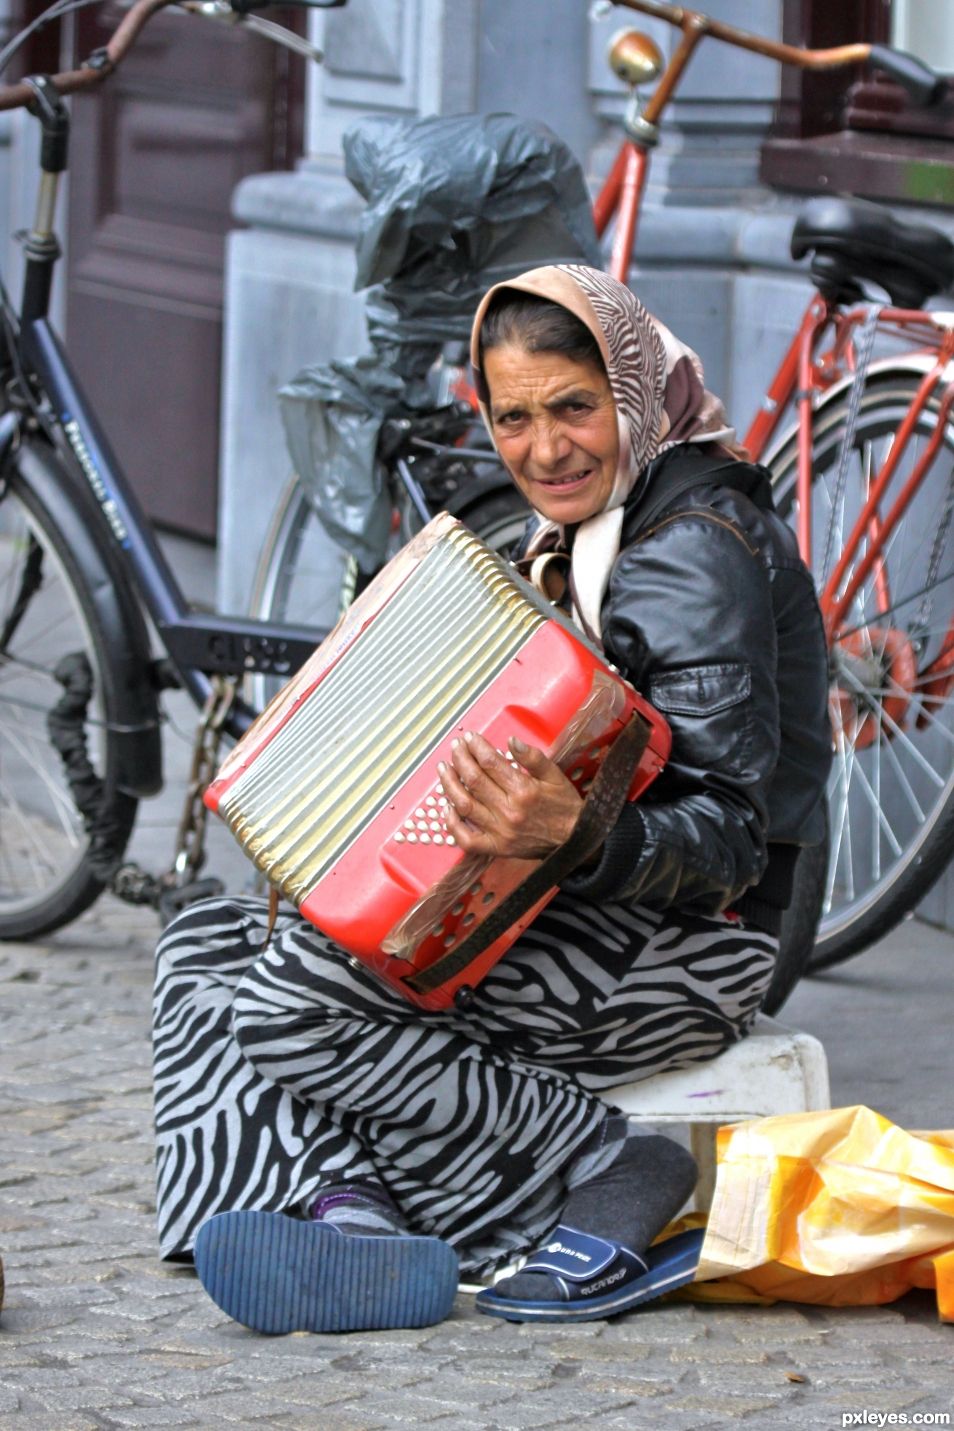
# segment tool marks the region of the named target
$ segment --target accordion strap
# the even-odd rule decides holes
[[[428,994],[465,970],[487,948],[505,933],[545,895],[598,850],[618,820],[625,804],[633,773],[644,753],[651,733],[650,724],[635,711],[627,725],[609,749],[585,799],[575,827],[569,839],[556,849],[518,886],[513,890],[463,942],[424,969],[402,980],[417,994]]]
[[[270,944],[273,936],[278,914],[280,897],[279,891],[273,884],[269,889],[269,895],[268,912],[264,948]]]

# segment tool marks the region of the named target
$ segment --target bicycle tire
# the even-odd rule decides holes
[[[114,787],[117,755],[108,720],[109,645],[95,605],[54,516],[14,471],[0,491],[0,690],[0,940],[31,939],[47,934],[71,921],[91,905],[104,888],[85,823],[74,802],[59,753],[49,741],[46,718],[65,692],[53,673],[63,656],[73,656],[85,661],[93,690],[83,731],[94,777],[102,782],[103,802],[97,824],[108,829],[110,854],[120,856],[131,834],[138,803],[135,797]],[[15,607],[17,620],[8,640],[5,636]],[[24,583],[24,566],[30,562],[32,579]]]
[[[493,550],[506,554],[510,551],[523,534],[530,513],[527,504],[515,486],[486,494],[459,512],[458,517]]]
[[[251,614],[261,619],[315,626],[316,630],[329,630],[348,606],[357,589],[357,569],[353,559],[328,536],[303,485],[292,474],[280,499],[259,560],[250,606]],[[498,490],[477,498],[460,512],[460,519],[495,550],[505,551],[522,535],[529,512],[516,487],[512,491]],[[260,709],[279,686],[273,678],[254,678],[251,698]],[[411,532],[401,532],[400,537],[406,541]]]
[[[884,567],[890,587],[890,616],[879,621],[875,579],[865,581],[847,619],[848,636],[832,650],[832,702],[835,759],[828,791],[830,850],[824,905],[808,969],[813,972],[845,961],[891,930],[926,895],[949,862],[954,844],[954,689],[929,688],[926,673],[954,631],[954,428],[949,423],[928,476],[885,546]],[[835,479],[850,394],[835,392],[817,406],[813,418],[813,565],[831,568],[863,498],[865,472],[879,470],[891,440],[920,383],[920,374],[901,368],[872,372],[862,393],[846,483],[840,494]],[[792,433],[769,461],[779,512],[790,519],[795,517],[796,438]],[[896,493],[936,426],[937,403],[922,413],[892,486]]]
[[[791,902],[784,914],[779,939],[779,949],[772,979],[761,1004],[761,1011],[772,1016],[778,1013],[803,976],[809,972],[825,895],[828,860],[827,821],[826,836],[822,843],[802,849],[796,865]]]

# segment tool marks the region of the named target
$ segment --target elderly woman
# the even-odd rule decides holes
[[[460,1267],[473,1277],[526,1253],[527,1265],[477,1297],[482,1310],[513,1319],[601,1317],[626,1310],[691,1277],[699,1243],[690,1236],[651,1245],[691,1192],[696,1174],[690,1156],[671,1139],[635,1133],[598,1095],[616,1084],[712,1057],[746,1033],[770,980],[798,848],[819,838],[829,750],[824,639],[809,577],[772,505],[763,472],[744,461],[719,403],[704,390],[699,363],[618,282],[584,266],[543,267],[489,292],[477,316],[472,354],[485,418],[500,456],[536,514],[523,552],[534,575],[672,724],[672,760],[644,800],[628,807],[593,861],[575,874],[479,986],[468,1008],[427,1013],[409,1004],[298,917],[283,915],[269,944],[263,901],[219,899],[188,910],[165,932],[159,949],[155,1025],[159,1216],[163,1255],[194,1257],[205,1288],[232,1317],[266,1332],[422,1325],[448,1314]],[[580,812],[578,792],[543,752],[512,741],[512,762],[470,732],[441,769],[451,832],[463,850],[539,859],[566,840]]]

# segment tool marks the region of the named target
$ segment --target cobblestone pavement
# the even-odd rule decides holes
[[[6,1263],[7,1303],[0,1319],[0,1429],[74,1431],[80,1428],[266,1426],[342,1431],[414,1426],[458,1428],[569,1428],[840,1427],[851,1413],[954,1413],[954,1327],[938,1324],[932,1296],[917,1292],[889,1308],[826,1310],[780,1304],[772,1308],[657,1306],[619,1321],[566,1328],[520,1328],[479,1316],[461,1295],[451,1320],[432,1329],[332,1336],[258,1337],[226,1319],[205,1296],[190,1271],[162,1266],[155,1255],[152,1215],[148,1017],[153,916],[105,900],[78,924],[37,944],[0,946],[0,1147],[0,1246]],[[954,939],[910,924],[842,974],[802,986],[788,1008],[789,1021],[819,1034],[829,1047],[835,1102],[869,1101],[909,1127],[942,1126],[954,1065],[948,1018]]]

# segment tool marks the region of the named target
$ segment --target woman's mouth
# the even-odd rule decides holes
[[[579,487],[592,475],[593,469],[587,468],[556,477],[543,479],[538,479],[540,485],[548,491],[555,492],[569,492]]]

